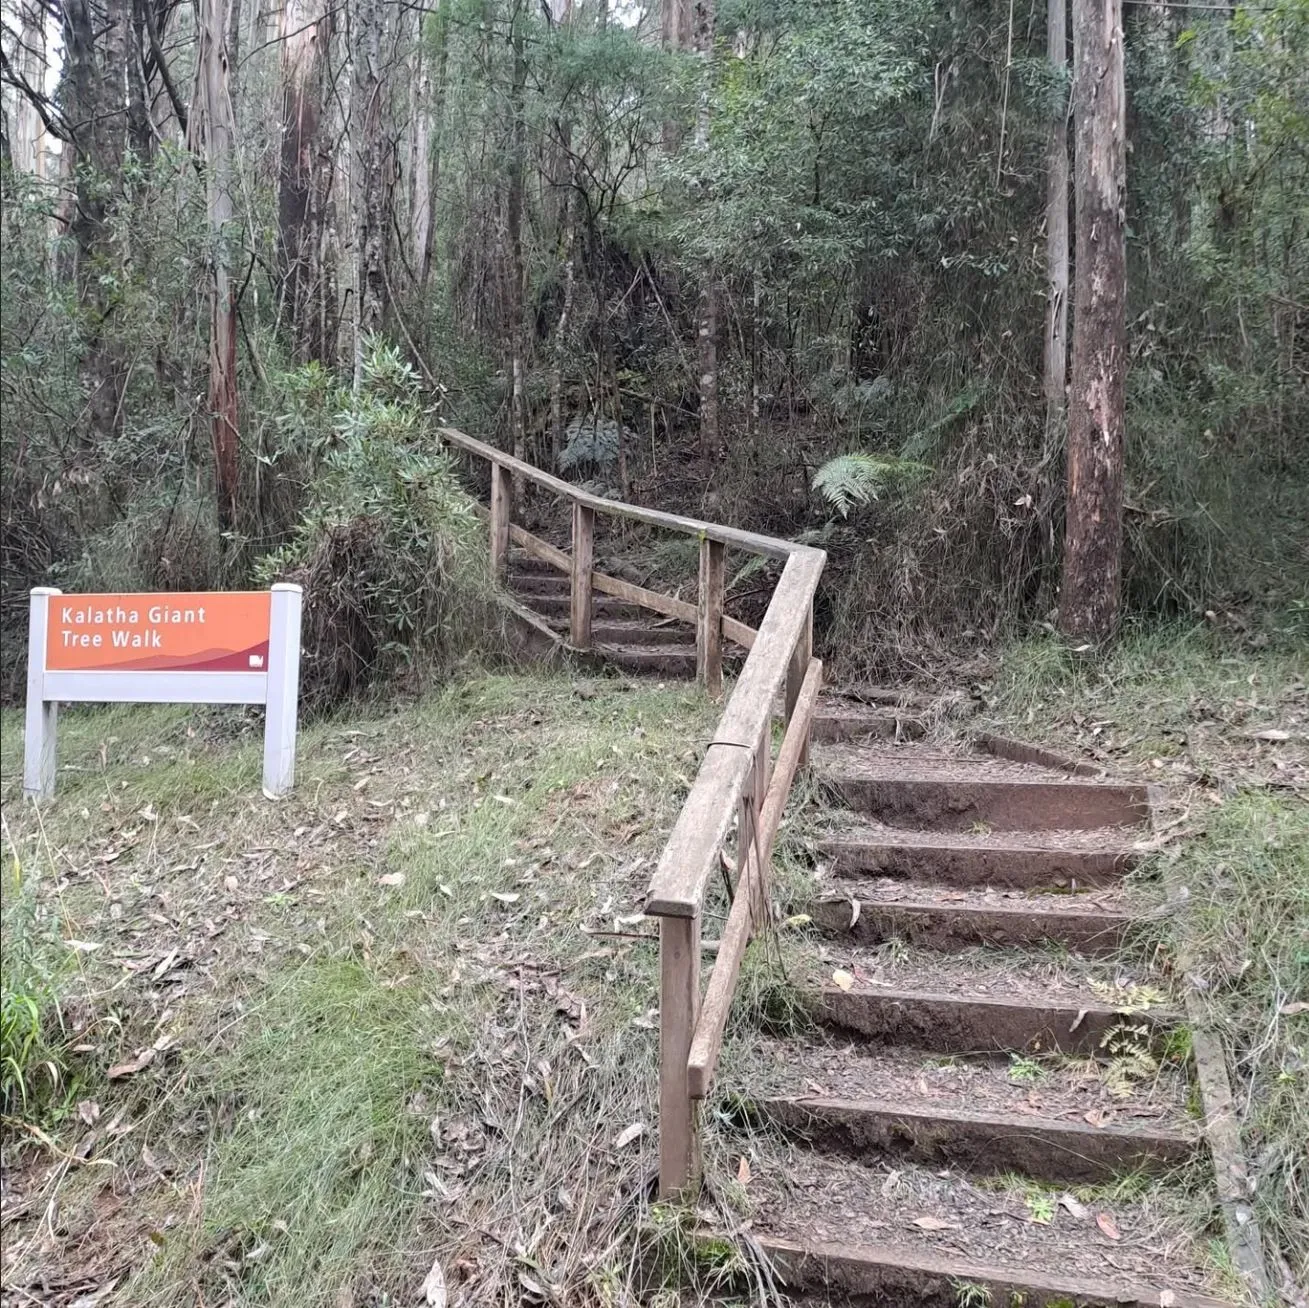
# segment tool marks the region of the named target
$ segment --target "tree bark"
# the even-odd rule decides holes
[[[1073,0],[1076,235],[1073,340],[1068,420],[1066,529],[1059,617],[1061,630],[1070,638],[1101,644],[1114,634],[1119,617],[1123,503],[1124,387],[1126,366],[1125,97],[1121,0]]]
[[[281,50],[282,122],[278,191],[280,269],[282,280],[280,315],[289,326],[294,361],[331,363],[332,344],[325,339],[324,315],[321,310],[328,270],[323,254],[324,232],[330,200],[331,168],[329,151],[320,138],[324,108],[326,73],[333,21],[325,0],[288,0],[284,13],[286,31]]]
[[[716,457],[719,447],[718,356],[717,345],[719,309],[719,290],[715,268],[710,265],[703,268],[697,320],[699,379],[699,430],[701,453],[705,459]],[[701,61],[701,83],[696,126],[696,148],[700,153],[708,150],[715,28],[715,0],[696,0],[693,13],[694,47]]]
[[[357,284],[357,324],[356,361],[361,357],[361,337],[382,331],[387,303],[386,283],[387,219],[390,187],[387,172],[387,144],[383,129],[383,81],[381,73],[381,49],[385,15],[381,0],[359,0],[352,13],[354,46],[351,115],[357,182],[355,193]]]
[[[191,116],[197,151],[204,160],[212,274],[210,360],[208,403],[212,426],[218,524],[224,536],[236,530],[238,519],[239,475],[239,443],[237,369],[237,308],[231,273],[231,251],[233,240],[232,155],[234,128],[230,95],[227,38],[230,11],[229,0],[200,0],[198,21],[197,92]]]
[[[1046,245],[1047,283],[1043,370],[1043,391],[1046,403],[1047,442],[1052,445],[1062,438],[1066,407],[1069,264],[1069,165],[1067,131],[1068,102],[1063,88],[1067,61],[1066,0],[1048,0],[1047,48],[1052,74],[1060,89],[1050,122],[1047,150]]]
[[[525,21],[522,0],[515,0],[511,13],[512,76],[509,101],[510,123],[510,148],[506,218],[509,262],[509,303],[508,308],[511,366],[511,439],[514,457],[526,459],[525,265],[522,241],[526,152],[526,67],[523,26]],[[515,484],[515,501],[521,503],[525,487]]]

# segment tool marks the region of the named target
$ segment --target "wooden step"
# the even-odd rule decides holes
[[[1058,961],[1030,952],[1005,953],[989,949],[946,955],[906,947],[886,952],[845,946],[832,950],[815,977],[819,991],[816,1007],[820,1020],[875,1041],[956,1054],[1053,1052],[1106,1058],[1106,1038],[1123,1028],[1142,1031],[1141,1043],[1157,1050],[1180,1020],[1160,985],[1122,985],[1111,980],[1114,970],[1075,960]]]
[[[873,815],[882,823],[924,830],[965,831],[972,829],[999,831],[1081,830],[1091,828],[1142,825],[1150,820],[1149,788],[1083,779],[1028,764],[1010,762],[979,753],[945,753],[908,744],[899,746],[831,745],[815,747],[814,760],[818,776],[852,808]]]
[[[1139,1198],[1128,1200],[1113,1191],[1080,1190],[1068,1206],[1059,1201],[1067,1189],[1046,1190],[1033,1183],[982,1184],[948,1170],[921,1167],[901,1158],[858,1160],[813,1151],[791,1143],[756,1135],[731,1141],[728,1156],[738,1176],[737,1153],[747,1159],[751,1231],[790,1288],[833,1292],[867,1304],[949,1306],[984,1301],[1001,1308],[1011,1305],[1161,1305],[1216,1308],[1206,1269],[1192,1253],[1201,1243],[1162,1193],[1165,1182],[1144,1183]]]
[[[511,572],[506,579],[506,589],[524,598],[542,595],[569,595],[571,587],[571,578],[555,569],[548,572]]]
[[[851,881],[814,902],[808,912],[824,931],[867,945],[898,938],[927,949],[950,951],[979,944],[1007,947],[1057,942],[1078,953],[1106,955],[1118,951],[1131,922],[1120,888],[1080,894],[1034,894],[1011,890],[961,890],[936,883],[886,879]]]
[[[850,743],[878,739],[900,739],[911,740],[921,738],[926,730],[923,720],[910,710],[856,706],[832,707],[821,703],[812,720],[811,738],[816,743]]]
[[[637,645],[642,646],[665,645],[681,645],[695,647],[695,632],[688,624],[671,621],[662,621],[648,614],[644,619],[614,620],[595,621],[592,625],[592,639],[598,645]]]
[[[1141,828],[1097,829],[1086,831],[1030,831],[1010,833],[937,833],[869,824],[851,825],[818,842],[818,851],[832,860],[832,871],[839,876],[876,875],[914,878],[957,886],[984,885],[1019,888],[1103,887],[1117,884],[1140,856],[1133,848]]]
[[[619,619],[650,618],[650,611],[629,602],[605,595],[592,595],[592,613],[594,618]],[[536,594],[521,597],[535,612],[547,618],[566,617],[570,614],[571,600],[567,593],[559,594]]]
[[[960,1308],[960,1304],[1020,1305],[1024,1308],[1157,1308],[1163,1302],[1174,1308],[1234,1308],[1231,1302],[1200,1291],[1176,1291],[1144,1280],[1133,1285],[1100,1277],[1070,1277],[1055,1267],[1010,1265],[921,1251],[889,1244],[855,1245],[843,1240],[834,1243],[802,1242],[764,1235],[756,1242],[788,1289],[823,1292],[820,1299],[799,1302],[829,1308],[833,1291],[852,1298],[843,1301],[883,1305],[912,1305],[916,1308]]]
[[[1198,1147],[1198,1132],[1186,1109],[1190,1087],[1186,1071],[1168,1060],[1135,1082],[1089,1060],[935,1057],[918,1051],[871,1046],[844,1038],[820,1035],[752,1039],[748,1056],[732,1049],[729,1056],[749,1071],[747,1101],[763,1116],[813,1145],[859,1158],[873,1152],[903,1156],[925,1165],[953,1167],[982,1174],[1017,1173],[1069,1185],[1105,1182],[1132,1171],[1156,1172],[1183,1164]]]
[[[658,644],[648,645],[613,645],[596,643],[590,654],[609,664],[639,674],[675,677],[692,677],[696,676],[697,658],[695,646]]]

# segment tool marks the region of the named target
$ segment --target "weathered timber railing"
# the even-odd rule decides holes
[[[709,1094],[741,962],[752,933],[770,920],[770,854],[796,771],[806,761],[811,722],[821,686],[822,666],[812,655],[813,602],[826,557],[822,551],[762,535],[607,499],[589,493],[450,427],[440,432],[451,444],[488,462],[491,470],[490,546],[493,571],[503,579],[511,541],[570,576],[570,644],[583,650],[591,646],[592,591],[609,594],[673,618],[696,623],[698,676],[713,695],[722,691],[722,641],[730,638],[750,651],[651,881],[645,913],[660,920],[660,1054],[659,1091],[660,1195],[684,1193],[699,1175],[697,1104]],[[701,542],[697,604],[595,571],[594,530],[597,513],[693,536]],[[758,631],[724,615],[725,551],[729,547],[784,561],[785,565]],[[512,522],[512,479],[522,478],[561,496],[572,504],[572,553],[551,545]],[[708,888],[721,863],[735,817],[737,879],[708,986],[701,997],[701,920]],[[773,716],[780,696],[786,728],[775,760],[772,753]]]

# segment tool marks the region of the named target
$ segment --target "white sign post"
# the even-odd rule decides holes
[[[271,799],[288,793],[294,781],[302,601],[300,586],[280,582],[264,593],[116,595],[65,595],[57,589],[38,588],[31,591],[26,712],[24,794],[43,799],[54,794],[58,704],[73,702],[117,702],[261,704],[266,706],[263,791]]]

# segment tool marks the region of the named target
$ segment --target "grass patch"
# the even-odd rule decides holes
[[[1309,1281],[1309,1027],[1309,698],[1306,692],[1304,650],[1251,650],[1203,628],[1133,631],[1104,660],[1087,662],[1053,640],[1034,641],[1009,651],[991,688],[988,707],[1003,728],[1096,758],[1115,772],[1163,783],[1163,808],[1156,812],[1155,852],[1135,877],[1158,909],[1153,943],[1183,971],[1226,1050],[1254,1187],[1254,1201],[1275,1278],[1292,1283]]]
[[[525,1296],[588,1304],[620,1303],[673,1279],[649,1201],[655,1158],[657,949],[640,901],[719,711],[699,694],[598,679],[471,676],[393,716],[364,713],[314,723],[302,735],[296,791],[276,804],[260,798],[258,726],[240,713],[142,709],[71,712],[61,724],[59,795],[39,810],[18,801],[16,717],[2,720],[8,849],[44,869],[33,907],[44,928],[88,943],[75,988],[60,998],[92,1068],[82,1100],[51,1129],[48,1147],[16,1135],[4,1141],[7,1175],[32,1212],[6,1229],[6,1284],[36,1284],[51,1276],[121,1276],[124,1301],[161,1308],[198,1301],[331,1308],[413,1302],[434,1259],[443,1265],[453,1302],[517,1302]],[[50,1230],[40,1218],[53,1194],[66,1221]]]

